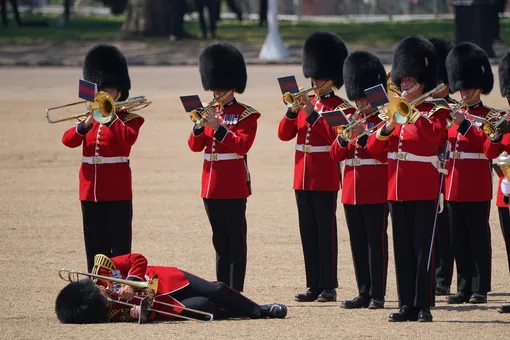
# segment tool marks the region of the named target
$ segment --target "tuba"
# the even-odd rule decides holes
[[[221,97],[215,98],[211,101],[209,103],[206,107],[202,108],[193,109],[190,113],[190,119],[196,124],[199,129],[205,126],[207,122],[207,117],[216,114],[216,108],[219,107],[220,111],[223,109],[223,101],[230,96],[233,92],[233,90],[229,90],[223,95]]]

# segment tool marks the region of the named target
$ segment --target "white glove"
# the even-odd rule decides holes
[[[510,193],[510,182],[508,180],[504,179],[503,180],[501,184],[501,190],[504,195],[509,195]]]

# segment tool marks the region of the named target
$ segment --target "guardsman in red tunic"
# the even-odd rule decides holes
[[[367,307],[371,309],[384,308],[387,275],[388,255],[387,223],[388,217],[387,196],[388,174],[386,154],[382,154],[378,160],[366,150],[367,134],[354,141],[349,143],[339,135],[331,147],[330,154],[335,162],[345,161],[342,190],[342,201],[350,237],[350,241],[359,296],[351,300],[343,300],[341,306],[345,308],[358,308]],[[365,89],[381,84],[387,89],[387,78],[385,69],[379,58],[370,52],[356,51],[349,55],[344,63],[343,76],[347,96],[350,101],[355,101],[356,105],[361,112],[358,119],[365,119],[366,123],[360,123],[357,133],[362,133],[366,129],[373,129],[375,125],[381,122],[377,109],[372,108],[364,92]]]
[[[245,278],[247,254],[246,236],[247,232],[246,211],[247,197],[251,195],[250,184],[250,175],[247,165],[247,155],[256,137],[257,123],[260,113],[235,99],[234,92],[243,93],[247,82],[247,73],[244,59],[240,51],[233,45],[226,43],[214,43],[205,48],[200,57],[200,71],[203,88],[212,91],[215,98],[221,98],[223,108],[214,116],[207,117],[206,127],[199,128],[195,125],[188,139],[189,148],[194,152],[201,152],[205,150],[202,174],[202,185],[201,194],[213,233],[213,243],[216,253],[216,268],[217,280],[223,282],[239,292],[243,291]],[[230,90],[231,95],[224,95]]]
[[[122,255],[131,252],[132,232],[132,180],[129,159],[131,149],[138,137],[140,129],[144,122],[144,118],[136,114],[127,112],[117,112],[116,117],[106,124],[101,124],[95,121],[92,115],[65,132],[61,140],[64,145],[71,148],[82,146],[83,157],[79,175],[79,198],[81,202],[85,245],[88,270],[92,269],[94,256],[99,253],[109,256]],[[83,73],[84,79],[97,84],[98,91],[107,91],[116,102],[128,99],[131,86],[126,59],[116,47],[108,45],[98,45],[89,51],[84,60]]]
[[[256,319],[265,318],[285,318],[287,311],[286,305],[277,304],[259,305],[220,282],[210,282],[180,269],[175,267],[157,266],[148,266],[147,260],[143,255],[131,253],[121,256],[103,259],[103,266],[99,266],[94,274],[132,281],[151,281],[154,276],[158,275],[158,287],[154,298],[155,302],[152,308],[177,315],[173,316],[151,311],[147,319],[151,321],[175,320],[180,315],[197,319],[201,318],[199,314],[178,307],[183,307],[213,314],[215,318],[244,317]],[[107,280],[99,279],[95,282],[89,279],[83,279],[69,284],[61,290],[56,299],[56,313],[59,320],[63,323],[72,323],[77,324],[107,322],[133,321],[137,320],[140,312],[139,306],[132,307],[106,300],[106,295],[114,300],[119,299],[137,306],[141,301],[134,296],[144,296],[134,291],[138,289],[128,284],[114,283],[115,294],[109,295],[99,288],[108,286]],[[173,305],[167,306],[157,303],[157,301]]]
[[[451,243],[448,213],[448,209],[444,205],[442,211],[438,213],[435,234],[435,260],[436,269],[435,274],[436,282],[435,295],[449,295],[453,275],[454,263],[454,258],[453,249]],[[448,54],[455,45],[452,41],[441,38],[430,38],[429,40],[434,46],[438,56],[438,83],[444,83],[447,87],[441,92],[433,95],[434,98],[444,98],[452,109],[458,102],[450,96],[450,91],[445,61]],[[445,136],[441,141],[439,147],[439,154],[444,163],[446,139],[446,133]],[[445,183],[443,174],[442,188],[443,198],[444,194]]]
[[[338,286],[337,271],[337,224],[336,217],[337,199],[340,182],[340,174],[339,163],[332,160],[329,153],[331,144],[335,141],[337,135],[336,128],[331,128],[321,114],[322,112],[331,111],[342,105],[347,114],[355,112],[351,106],[333,93],[333,85],[338,89],[343,85],[342,69],[344,61],[348,54],[347,48],[340,37],[328,32],[314,32],[305,41],[303,53],[303,67],[304,77],[312,79],[312,85],[319,89],[316,98],[310,101],[303,107],[295,107],[289,109],[279,124],[278,136],[281,141],[289,141],[297,137],[295,156],[294,187],[298,210],[300,231],[305,263],[307,292],[295,296],[296,301],[303,302],[317,301],[321,302],[336,301],[336,290]]]
[[[500,168],[494,165],[495,170],[499,177],[499,182],[496,203],[498,210],[500,224],[506,247],[508,263],[510,267],[510,215],[509,211],[510,207],[508,196],[510,193],[510,182],[506,180],[504,175]],[[502,152],[510,153],[510,125],[510,121],[507,121],[500,125],[495,135],[486,140],[484,151],[488,159],[494,159],[500,156]],[[500,61],[498,69],[500,89],[501,95],[507,98],[510,105],[510,53],[507,53]],[[503,313],[510,313],[510,305],[504,305],[500,307],[499,311]]]
[[[389,183],[388,188],[388,200],[393,228],[394,253],[400,311],[389,315],[389,321],[432,321],[430,306],[435,306],[434,260],[429,261],[438,198],[440,190],[439,185],[438,145],[446,127],[446,121],[451,109],[432,103],[424,102],[413,107],[420,113],[411,115],[407,124],[396,124],[392,119],[368,138],[367,147],[371,154],[387,154]],[[397,45],[393,58],[391,76],[393,82],[404,94],[405,99],[409,101],[419,98],[437,86],[437,54],[432,43],[420,36],[412,36],[404,39]]]
[[[487,293],[491,291],[491,241],[489,221],[491,198],[492,200],[491,163],[484,154],[484,146],[487,136],[479,126],[463,116],[466,111],[471,115],[486,118],[497,113],[492,109],[484,106],[480,99],[480,94],[488,95],[493,87],[494,79],[490,63],[486,54],[481,48],[471,43],[460,43],[448,55],[446,62],[450,87],[453,92],[460,91],[462,99],[468,106],[467,110],[462,109],[455,114],[454,123],[448,130],[448,139],[447,146],[449,157],[447,164],[448,173],[446,177],[445,197],[446,205],[449,210],[452,244],[454,250],[457,272],[457,294],[449,296],[447,300],[449,304],[476,303],[487,303]]]

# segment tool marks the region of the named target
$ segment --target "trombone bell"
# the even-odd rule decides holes
[[[412,111],[412,108],[408,102],[404,99],[400,97],[393,97],[388,104],[387,109],[386,115],[397,124],[405,124],[408,120]]]

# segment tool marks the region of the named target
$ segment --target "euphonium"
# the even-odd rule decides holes
[[[207,122],[207,116],[216,114],[216,108],[219,107],[220,111],[223,109],[223,101],[231,95],[233,91],[229,90],[223,95],[221,97],[215,98],[209,102],[209,103],[206,107],[202,108],[193,109],[190,113],[190,119],[196,124],[198,128],[204,127]]]

